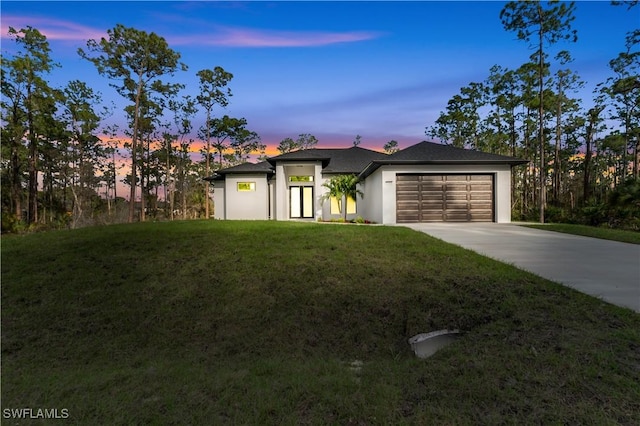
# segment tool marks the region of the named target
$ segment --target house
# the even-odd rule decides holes
[[[247,163],[217,171],[215,175],[207,179],[213,182],[214,191],[215,219],[288,220],[324,220],[341,217],[337,200],[326,200],[324,196],[328,190],[322,185],[334,175],[355,174],[360,178],[359,188],[364,197],[347,201],[348,220],[357,217],[384,224],[435,221],[455,222],[482,221],[506,223],[511,221],[511,168],[526,161],[511,157],[458,148],[425,141],[389,155],[355,146],[344,149],[306,149],[282,154],[259,163]]]

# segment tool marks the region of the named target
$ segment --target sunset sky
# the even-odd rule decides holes
[[[196,71],[220,66],[235,75],[230,84],[233,94],[227,109],[216,109],[215,114],[247,118],[249,129],[258,133],[271,148],[268,153],[275,154],[274,147],[285,137],[296,138],[299,133],[311,133],[319,139],[321,147],[348,147],[359,133],[362,137],[362,147],[379,149],[392,138],[405,147],[425,139],[425,126],[432,126],[449,99],[470,83],[484,81],[493,65],[515,68],[527,61],[532,50],[513,33],[504,30],[498,16],[505,2],[213,2],[209,1],[187,2],[152,1],[134,2],[53,1],[45,2],[3,0],[1,4],[2,55],[15,54],[16,44],[6,36],[9,28],[35,27],[48,37],[52,51],[51,56],[62,66],[50,75],[50,85],[60,88],[73,79],[84,80],[117,108],[108,123],[124,123],[123,100],[91,64],[77,55],[77,48],[86,46],[87,39],[98,39],[117,24],[159,34],[180,54],[190,70],[175,75],[171,80],[187,85],[184,94],[197,95]],[[582,93],[587,106],[594,86],[612,76],[607,63],[624,50],[624,34],[640,25],[639,9],[628,11],[626,7],[600,2],[578,2],[574,27],[578,32],[578,43],[557,46],[571,51],[576,61],[571,65],[588,85]],[[200,113],[194,120],[195,129],[203,125],[204,115]]]

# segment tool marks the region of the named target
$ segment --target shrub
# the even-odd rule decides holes
[[[635,230],[640,230],[640,180],[634,179],[629,179],[616,187],[609,196],[608,203],[608,207],[609,225],[613,227]]]
[[[2,210],[1,215],[1,233],[18,233],[24,231],[24,223],[20,221],[16,215]]]
[[[608,219],[607,208],[605,204],[600,203],[596,204],[587,205],[578,210],[576,220],[578,223],[593,226],[599,226],[603,223],[606,223]]]
[[[561,207],[555,206],[547,206],[545,209],[545,221],[551,223],[573,223],[574,221],[571,212],[567,209]]]

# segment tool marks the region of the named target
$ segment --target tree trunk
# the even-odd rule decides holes
[[[11,172],[10,176],[11,182],[11,197],[14,214],[18,220],[22,220],[22,205],[21,201],[22,193],[21,181],[20,164],[18,152],[19,142],[14,139],[12,142],[11,163]]]
[[[546,189],[546,175],[545,152],[544,123],[544,80],[543,76],[544,72],[544,52],[543,48],[544,38],[543,39],[544,33],[543,31],[544,25],[543,13],[541,3],[537,4],[540,25],[539,34],[539,82],[539,127],[538,131],[540,156],[539,195],[540,210],[539,219],[540,223],[544,223],[545,219]]]
[[[584,164],[583,187],[583,203],[586,204],[590,196],[590,173],[592,150],[591,145],[593,134],[592,136],[593,129],[592,131],[591,123],[588,124],[585,140],[585,157]]]
[[[208,108],[206,118],[206,167],[205,176],[208,178],[210,175],[210,129],[211,125],[210,120],[210,110]],[[209,180],[205,180],[205,213],[206,219],[210,219],[209,199],[209,195],[210,185]]]
[[[129,223],[133,222],[135,214],[136,177],[136,164],[137,158],[136,158],[138,130],[140,101],[142,90],[142,76],[140,73],[138,83],[134,111],[134,122],[132,138],[132,158],[131,169],[130,192],[130,196],[129,215],[128,219]]]

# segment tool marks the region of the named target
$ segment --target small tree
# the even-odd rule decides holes
[[[386,143],[383,147],[385,153],[389,154],[393,154],[399,151],[398,142],[395,140],[390,140],[390,141]]]
[[[347,211],[346,205],[349,198],[356,200],[358,194],[362,199],[363,193],[356,187],[359,180],[356,175],[351,174],[349,175],[338,175],[333,177],[322,185],[329,190],[322,198],[323,202],[334,197],[337,199],[339,211],[342,215],[345,222],[346,221]]]
[[[313,148],[317,145],[318,141],[316,137],[310,134],[300,134],[297,140],[294,141],[292,138],[286,138],[281,141],[277,147],[278,151],[282,154],[294,151]]]

